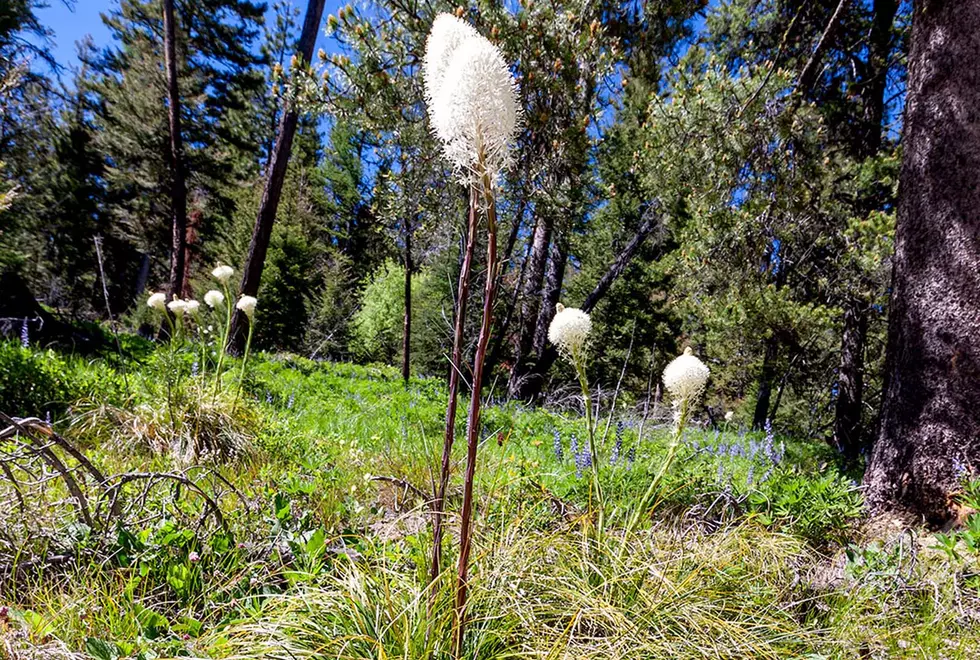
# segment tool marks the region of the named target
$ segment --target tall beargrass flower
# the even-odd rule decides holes
[[[472,254],[477,220],[476,203],[481,196],[487,224],[487,263],[483,315],[473,363],[473,388],[467,422],[467,462],[461,516],[460,550],[458,563],[453,651],[458,659],[462,653],[471,529],[473,482],[479,438],[483,368],[491,330],[498,275],[496,210],[494,190],[498,176],[508,164],[520,117],[517,101],[516,83],[500,50],[466,24],[447,16],[439,16],[430,34],[423,71],[429,115],[434,133],[441,143],[443,154],[453,166],[459,178],[471,190],[467,253]],[[454,420],[450,414],[455,410],[455,391],[451,385],[447,412],[447,428],[439,493],[434,501],[433,515],[435,521],[432,571],[435,583],[439,573],[440,519],[444,488],[448,475]],[[469,258],[460,273],[460,300],[469,280]],[[461,355],[461,325],[457,325],[454,337],[454,359]],[[461,305],[457,318],[464,318]]]
[[[604,530],[605,505],[599,475],[599,460],[592,409],[592,402],[586,369],[586,351],[592,327],[590,315],[579,308],[567,308],[559,302],[556,306],[556,313],[551,322],[548,333],[549,340],[555,345],[561,355],[572,364],[576,371],[582,393],[588,434],[588,447],[583,449],[582,457],[576,456],[577,476],[581,474],[583,468],[591,468],[591,488],[595,498],[597,512],[596,533],[596,548],[601,547]]]
[[[254,296],[242,295],[236,305],[237,309],[243,312],[248,319],[249,327],[242,363],[237,394],[236,395],[236,402],[241,393],[244,382],[246,371],[254,329],[254,315],[258,300]]]
[[[630,536],[644,515],[661,480],[675,459],[689,414],[704,392],[710,372],[709,368],[693,354],[693,350],[687,346],[682,354],[669,363],[663,373],[663,384],[672,397],[675,425],[673,434],[664,459],[641,499],[637,504],[624,532],[620,554],[621,558]]]

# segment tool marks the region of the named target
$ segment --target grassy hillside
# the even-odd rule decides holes
[[[314,362],[286,355],[261,355],[252,361],[240,393],[237,363],[229,365],[219,389],[192,346],[177,355],[127,340],[128,359],[86,359],[0,344],[0,411],[19,417],[50,417],[57,438],[77,448],[106,479],[100,485],[44,431],[31,431],[55,452],[86,494],[90,520],[84,521],[65,481],[21,434],[8,433],[0,442],[0,457],[18,484],[0,472],[0,658],[447,658],[451,618],[449,578],[430,605],[427,574],[431,540],[427,503],[441,446],[446,394],[440,381],[415,380],[405,389],[394,369]],[[669,411],[653,406],[617,407],[611,420],[605,398],[599,424],[607,533],[598,541],[585,531],[591,524],[585,426],[579,412],[492,406],[486,411],[477,477],[477,525],[466,650],[472,658],[971,658],[980,646],[980,584],[974,538],[879,532],[880,541],[864,542],[857,476],[841,473],[822,443],[741,431],[733,424],[720,429],[691,428],[638,533],[624,537],[625,522],[662,461],[669,432]],[[458,441],[448,527],[456,534],[463,446]],[[454,574],[456,541],[446,543],[445,576]]]

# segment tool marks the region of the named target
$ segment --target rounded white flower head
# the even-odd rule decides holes
[[[160,311],[164,311],[166,308],[166,294],[160,292],[156,292],[149,296],[147,300],[147,306]]]
[[[254,317],[255,309],[257,305],[257,300],[254,296],[242,295],[236,305],[236,308],[246,314],[250,320]]]
[[[200,307],[200,303],[196,300],[190,299],[192,300],[184,300],[186,313],[190,314],[195,315],[199,312]]]
[[[671,395],[676,406],[685,401],[689,403],[695,402],[704,390],[710,371],[708,367],[700,360],[694,356],[691,348],[687,347],[681,355],[668,364],[663,373],[663,382],[666,388]]]
[[[435,18],[427,38],[423,64],[424,91],[427,104],[432,107],[438,98],[446,72],[457,49],[467,38],[480,36],[472,25],[450,13],[440,13]]]
[[[182,316],[186,310],[187,302],[178,298],[175,298],[167,304],[167,308],[173,313],[178,316]]]
[[[586,346],[592,326],[589,314],[577,308],[566,308],[560,302],[556,307],[556,313],[549,327],[548,335],[549,339],[558,349],[561,354],[567,358],[574,360]]]
[[[219,281],[226,284],[234,274],[234,270],[232,267],[225,265],[219,265],[212,271],[212,275]]]
[[[516,83],[500,50],[485,38],[475,34],[464,39],[452,53],[436,95],[429,101],[429,113],[434,133],[442,144],[445,157],[451,162],[461,179],[468,184],[486,174],[494,185],[497,177],[510,163],[511,151],[521,119],[521,114],[518,106]]]
[[[217,290],[209,290],[204,296],[204,300],[207,305],[212,308],[216,308],[224,303],[224,294]]]
[[[733,411],[729,411],[725,414],[724,418],[726,422],[731,422],[734,418],[734,413]]]

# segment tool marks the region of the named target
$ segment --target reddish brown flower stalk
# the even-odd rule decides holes
[[[485,203],[488,229],[487,268],[482,322],[473,367],[472,392],[467,424],[467,462],[464,480],[464,491],[461,517],[460,550],[457,573],[454,638],[454,657],[458,659],[462,656],[463,639],[465,624],[469,556],[471,547],[471,527],[473,487],[480,430],[482,378],[486,353],[492,327],[493,311],[496,294],[497,271],[499,267],[497,260],[497,234],[495,205],[491,182],[488,175],[483,175],[483,199]]]
[[[430,594],[429,611],[431,612],[438,590],[438,583],[441,570],[441,559],[445,495],[450,475],[451,453],[455,435],[455,425],[460,375],[462,364],[463,334],[477,224],[477,207],[479,196],[475,187],[471,187],[470,195],[467,234],[464,257],[459,276],[454,336],[449,381],[449,390],[440,479],[432,505],[433,525],[433,549],[430,570]]]

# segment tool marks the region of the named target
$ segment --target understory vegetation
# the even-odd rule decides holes
[[[445,414],[445,384],[439,379],[413,379],[406,388],[395,368],[319,362],[286,354],[256,354],[237,393],[240,362],[229,357],[225,382],[215,397],[213,359],[202,346],[186,345],[176,359],[204,356],[172,380],[175,350],[124,337],[126,356],[88,358],[0,343],[0,405],[21,428],[0,438],[3,461],[19,480],[0,479],[1,658],[447,658],[452,620],[449,579],[430,606],[428,570],[432,539],[428,494],[433,492]],[[483,418],[465,656],[472,658],[969,658],[980,645],[980,515],[947,536],[866,528],[857,484],[824,442],[780,436],[779,429],[747,433],[731,422],[712,427],[692,423],[636,534],[624,535],[628,516],[662,463],[673,427],[671,410],[658,401],[611,391],[595,398],[606,533],[597,539],[587,533],[596,507],[590,499],[587,433],[579,403],[532,409],[511,402],[488,407]],[[42,438],[87,497],[84,515],[61,473],[29,455],[30,438]],[[461,484],[450,482],[446,515],[457,517]],[[88,475],[78,456],[104,476],[101,485]],[[458,476],[464,447],[452,454]],[[975,484],[962,497],[978,500]]]

